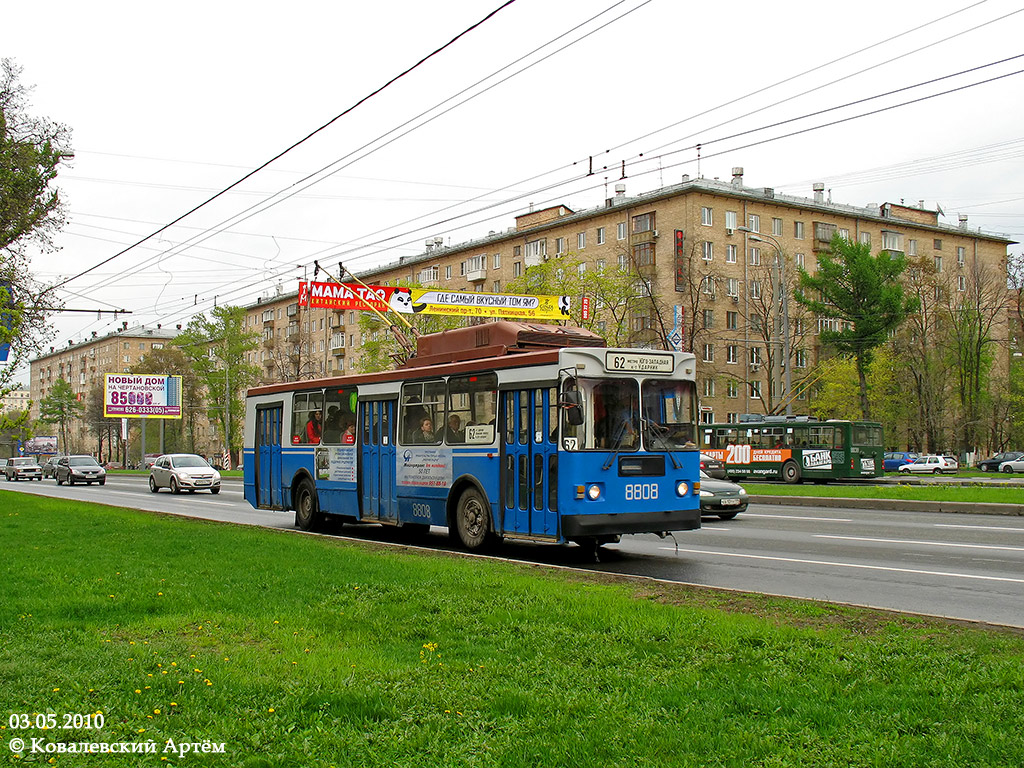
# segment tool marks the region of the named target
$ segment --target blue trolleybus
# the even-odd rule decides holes
[[[601,338],[583,329],[501,321],[420,337],[416,355],[395,371],[256,387],[247,393],[244,459],[245,498],[255,508],[295,510],[297,527],[313,531],[330,515],[347,522],[378,523],[414,530],[443,525],[468,549],[478,549],[493,539],[526,539],[597,547],[624,534],[699,529],[699,453],[696,447],[695,360],[691,353],[606,348]]]

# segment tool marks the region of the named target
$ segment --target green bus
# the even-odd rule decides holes
[[[832,419],[820,420],[805,416],[778,416],[754,414],[741,414],[737,423],[700,424],[701,451],[723,462],[729,478],[750,478],[781,479],[788,483],[799,483],[806,479],[824,483],[834,479],[878,477],[884,475],[883,456],[884,447],[882,426],[876,422]]]

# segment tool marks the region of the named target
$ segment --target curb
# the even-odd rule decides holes
[[[748,498],[751,504],[764,504],[817,507],[824,508],[853,508],[901,511],[908,510],[912,511],[1013,516],[1024,516],[1024,504],[947,502],[904,500],[840,498],[796,496],[774,496],[752,495]]]

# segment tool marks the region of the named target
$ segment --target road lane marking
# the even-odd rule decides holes
[[[1024,533],[1024,528],[971,525],[945,524],[934,524],[934,527],[944,528],[965,529],[979,530],[999,532]]]
[[[1024,547],[956,543],[934,542],[928,541],[876,538],[818,534],[813,538],[819,538],[869,542],[949,547],[978,549],[1008,551],[1020,552],[1024,551]]]
[[[678,552],[702,555],[715,555],[725,557],[793,563],[890,572],[945,577],[1024,584],[1024,579],[967,574],[950,572],[868,565],[771,556],[754,555],[750,554],[704,550],[686,549],[680,548]],[[670,547],[660,547],[659,549],[670,551],[676,551]]]
[[[753,517],[774,518],[792,520],[825,521],[828,522],[853,522],[853,519],[841,518],[811,517],[809,516],[779,515],[767,513],[753,513],[747,512],[743,517]],[[757,501],[752,499],[752,502]]]

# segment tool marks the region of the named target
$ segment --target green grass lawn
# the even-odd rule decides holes
[[[9,764],[88,766],[219,765],[240,766],[1024,766],[1024,638],[1018,633],[806,602],[581,575],[446,554],[416,554],[370,544],[189,520],[0,491],[1,593],[0,608],[0,755]],[[10,754],[12,737],[55,742],[156,743],[157,755]],[[46,730],[12,728],[11,714],[103,714],[103,729]],[[225,753],[178,758],[163,750],[166,741],[225,743]]]
[[[818,485],[809,483],[794,485],[782,483],[761,483],[740,481],[744,488],[754,497],[759,495],[878,499],[934,501],[950,501],[970,503],[995,503],[1024,504],[1024,487],[1010,487],[962,486],[950,484],[922,485],[901,484],[864,486],[848,485],[838,482]]]

